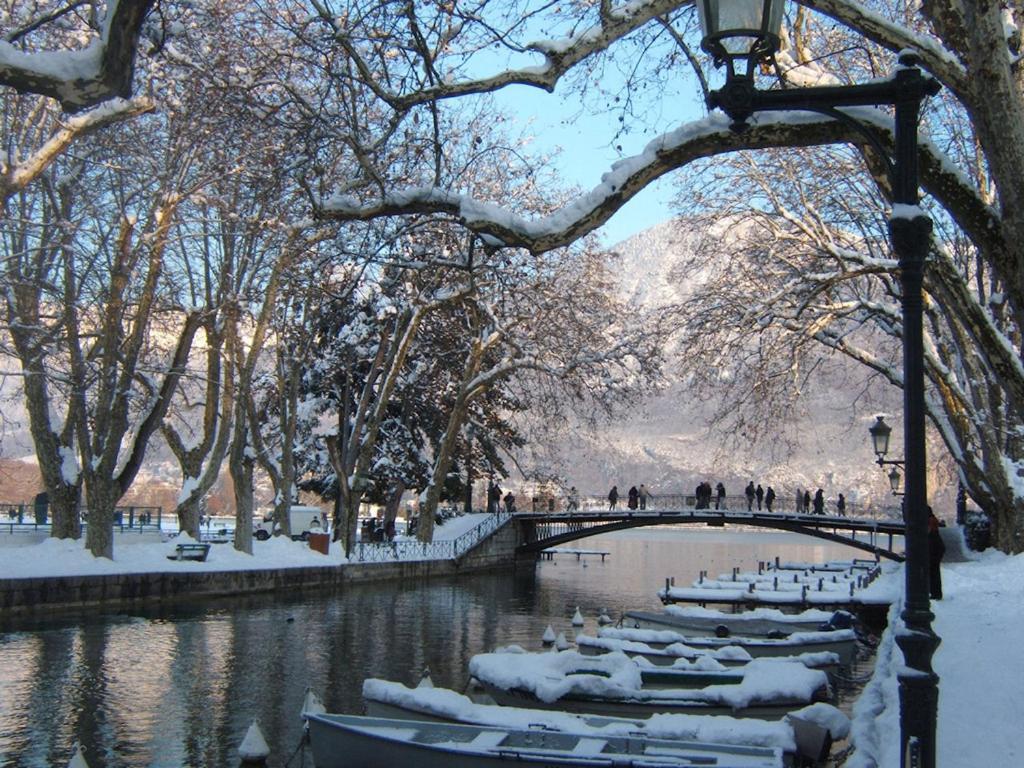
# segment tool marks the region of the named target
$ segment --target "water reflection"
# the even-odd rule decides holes
[[[578,547],[611,551],[606,561],[562,555],[531,569],[446,581],[372,585],[299,595],[225,600],[137,613],[85,615],[0,625],[0,723],[0,765],[12,768],[47,768],[66,765],[75,742],[82,744],[91,768],[235,768],[237,747],[251,722],[257,719],[273,751],[271,765],[282,766],[300,742],[301,726],[298,715],[307,685],[319,692],[330,710],[360,713],[362,680],[372,675],[414,684],[427,666],[436,684],[461,690],[468,684],[466,668],[471,655],[513,643],[535,649],[547,624],[573,638],[570,616],[579,605],[592,634],[601,608],[615,617],[624,610],[658,606],[654,593],[671,576],[679,585],[694,580],[701,569],[727,573],[732,567],[755,568],[758,560],[818,560],[855,557],[855,551],[783,534],[695,533],[677,529],[652,529],[616,533],[579,542]]]

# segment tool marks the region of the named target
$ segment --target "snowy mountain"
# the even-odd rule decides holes
[[[681,372],[676,372],[676,381],[664,392],[649,398],[642,406],[592,430],[580,428],[558,444],[547,447],[533,465],[560,477],[566,485],[576,485],[582,494],[604,495],[613,484],[623,490],[643,482],[656,493],[691,493],[699,481],[723,482],[730,494],[739,494],[749,481],[772,487],[787,507],[797,488],[822,488],[830,500],[842,492],[851,503],[872,501],[885,506],[894,504],[885,475],[874,462],[867,430],[878,412],[899,414],[901,393],[893,389],[882,390],[871,404],[864,404],[864,372],[850,364],[837,381],[823,382],[822,388],[805,396],[804,415],[793,414],[775,433],[776,438],[758,443],[719,434],[707,426],[718,403],[698,401],[687,389]],[[679,262],[693,252],[705,234],[699,226],[675,219],[653,227],[615,246],[622,294],[632,305],[682,303],[693,286],[679,281],[675,276]],[[935,488],[937,477],[929,482]]]

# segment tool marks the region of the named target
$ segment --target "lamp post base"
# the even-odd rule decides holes
[[[931,670],[931,659],[941,640],[930,628],[924,630],[904,629],[896,636],[896,642],[903,653],[906,666],[898,675],[903,759],[901,764],[907,768],[917,768],[936,765],[936,728],[938,697],[938,676]]]

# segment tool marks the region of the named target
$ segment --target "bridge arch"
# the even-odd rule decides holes
[[[732,525],[766,528],[801,534],[848,546],[901,563],[905,556],[894,548],[894,538],[903,536],[905,529],[902,521],[862,518],[758,512],[735,512],[711,510],[614,511],[515,513],[514,518],[519,528],[519,554],[538,553],[547,548],[605,533],[633,528],[672,525],[699,525],[717,527]]]

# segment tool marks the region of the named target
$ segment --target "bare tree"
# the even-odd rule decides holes
[[[1012,477],[999,468],[1016,466],[1022,458],[1017,439],[1024,380],[1018,340],[1024,296],[1019,242],[1024,230],[1024,211],[1016,198],[1024,165],[1024,100],[1015,61],[1020,49],[1020,9],[1004,12],[997,4],[971,10],[969,17],[950,4],[929,3],[910,11],[881,0],[867,13],[861,4],[835,0],[809,0],[792,16],[787,35],[789,46],[778,56],[783,86],[861,76],[868,65],[874,77],[885,73],[901,49],[916,48],[926,70],[942,84],[949,97],[932,119],[936,136],[962,135],[974,151],[959,152],[950,141],[922,143],[919,159],[927,205],[953,226],[972,252],[969,271],[936,239],[928,279],[932,297],[961,329],[946,328],[950,337],[959,334],[979,351],[975,361],[964,362],[956,346],[936,338],[935,345],[957,365],[931,368],[933,422],[951,448],[969,492],[993,519],[998,547],[1013,552],[1024,550],[1024,502]],[[519,82],[546,89],[614,62],[629,65],[619,115],[632,121],[642,119],[644,100],[630,94],[646,80],[657,84],[700,60],[690,3],[649,1],[631,5],[515,6],[484,4],[465,15],[456,9],[416,10],[384,20],[385,6],[375,6],[357,19],[320,4],[320,18],[370,94],[402,121],[422,113],[440,115],[443,104]],[[446,214],[485,237],[493,246],[518,246],[539,253],[571,243],[604,222],[651,180],[704,158],[746,150],[848,143],[865,154],[869,173],[879,168],[862,134],[840,122],[815,114],[797,119],[764,113],[742,135],[729,131],[726,118],[714,115],[660,136],[640,155],[615,165],[595,190],[559,210],[531,217],[503,208],[435,173],[435,182],[398,188],[373,182],[369,174],[344,179],[345,196],[324,197],[320,215],[340,221],[430,213]],[[462,78],[483,49],[535,57],[533,62],[476,78]],[[860,109],[856,115],[891,146],[891,120],[882,110]],[[444,165],[443,141],[436,141],[422,165],[425,173]],[[994,313],[975,276],[982,270],[1000,309]],[[395,38],[410,41],[396,58],[379,55]],[[983,375],[987,394],[970,391],[969,375]],[[852,49],[869,51],[855,66],[843,53]],[[998,409],[1000,425],[986,416],[988,406]],[[544,24],[547,41],[530,40]],[[887,198],[884,181],[879,187],[879,201]],[[891,273],[895,263],[880,265]]]

